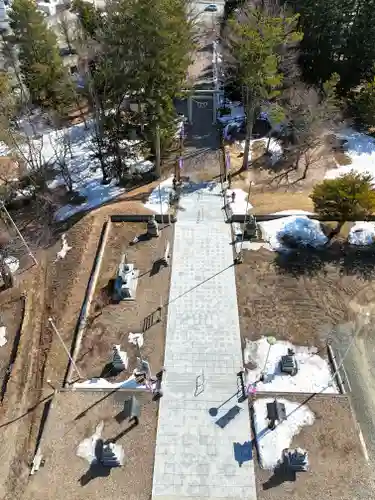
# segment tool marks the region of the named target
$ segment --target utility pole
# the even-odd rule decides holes
[[[10,214],[6,208],[4,203],[2,201],[1,203],[1,207],[4,211],[6,215],[9,219],[17,234],[20,238],[27,250],[34,263],[34,264],[38,265],[38,262],[35,257],[25,240],[14,221],[13,220]]]
[[[156,159],[155,164],[156,174],[159,179],[161,176],[161,154],[160,133],[160,127],[158,123],[155,128],[155,155]]]
[[[77,365],[71,356],[71,355],[59,332],[52,318],[50,317],[49,316],[48,320],[54,332],[57,336],[61,343],[69,359],[76,371],[80,379],[83,379],[82,375]]]

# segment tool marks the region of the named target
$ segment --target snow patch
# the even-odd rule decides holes
[[[119,382],[109,382],[108,380],[101,378],[94,378],[81,382],[77,382],[73,384],[73,389],[89,389],[93,390],[100,389],[135,389],[146,390],[147,388],[145,385],[139,384],[136,381],[135,377],[131,375],[127,380]]]
[[[265,469],[273,470],[282,458],[283,450],[290,447],[292,443],[293,437],[299,434],[303,427],[314,425],[315,416],[307,406],[301,406],[297,403],[293,403],[287,400],[278,398],[278,402],[285,404],[287,419],[281,423],[279,423],[273,431],[268,428],[267,409],[267,403],[271,403],[275,400],[272,398],[266,399],[259,399],[254,402],[254,424],[258,448],[261,467]]]
[[[96,208],[126,192],[124,188],[118,186],[116,180],[107,185],[102,184],[102,173],[98,159],[94,158],[93,151],[93,139],[95,135],[95,121],[89,120],[86,129],[84,124],[79,124],[60,130],[49,131],[45,130],[39,136],[31,140],[31,148],[26,144],[21,145],[20,149],[23,156],[29,160],[37,158],[38,165],[44,163],[59,169],[59,164],[64,163],[72,178],[73,190],[85,197],[86,201],[78,205],[68,204],[60,208],[55,214],[55,221],[63,221],[75,214]],[[143,173],[150,171],[153,167],[152,162],[146,160],[139,154],[136,158],[127,160],[131,171]],[[48,183],[49,188],[53,189],[65,184],[63,176],[59,175],[53,180]],[[0,155],[8,155],[12,152],[4,144],[0,144]],[[123,141],[129,144],[136,144],[136,141]]]
[[[164,214],[168,213],[169,207],[170,197],[173,192],[173,177],[170,177],[159,184],[151,193],[147,201],[144,206],[148,209],[159,214]]]
[[[5,264],[7,264],[10,270],[13,274],[19,269],[20,263],[18,259],[16,257],[12,256],[9,256],[4,259]]]
[[[324,393],[339,393],[336,385],[332,380],[332,375],[329,363],[317,354],[317,349],[313,347],[295,346],[291,343],[286,341],[277,341],[269,350],[269,345],[266,337],[263,337],[256,341],[251,341],[246,338],[246,344],[244,350],[244,358],[245,364],[250,364],[253,369],[247,370],[247,382],[250,387],[255,387],[257,391],[270,392],[290,392],[313,393],[322,391]],[[282,373],[280,369],[280,365],[281,357],[288,354],[288,348],[294,351],[298,367],[298,373],[294,376]],[[265,376],[263,383],[260,381],[260,377],[263,372]]]
[[[93,435],[87,438],[80,442],[77,448],[76,453],[77,456],[84,459],[91,465],[97,462],[96,449],[97,442],[101,439],[102,434],[104,426],[104,422],[102,420],[97,426]]]
[[[0,326],[0,347],[2,347],[7,344],[6,331],[6,327],[4,326]]]
[[[274,251],[288,251],[291,249],[282,240],[289,238],[295,244],[300,246],[313,247],[317,248],[323,246],[327,243],[328,239],[323,232],[319,221],[302,216],[288,216],[278,219],[258,223],[261,228],[264,240],[269,242]]]
[[[142,333],[132,333],[130,332],[128,336],[128,339],[129,343],[133,344],[136,346],[142,347],[144,343],[144,337]]]
[[[314,215],[314,213],[308,211],[296,209],[289,209],[287,210],[279,211],[272,214],[270,215]]]
[[[271,156],[271,163],[273,164],[277,162],[281,157],[283,153],[283,150],[279,142],[272,137],[269,144],[268,150]],[[254,144],[260,142],[267,146],[269,139],[267,138],[262,138],[258,139],[250,140],[249,158],[249,164],[252,160],[252,148]],[[245,149],[245,140],[239,143],[241,152],[243,153]]]
[[[368,135],[357,131],[352,128],[347,128],[337,135],[338,138],[346,140],[345,151],[346,155],[350,157],[352,163],[348,165],[338,165],[338,168],[328,170],[324,178],[333,179],[352,172],[363,174],[370,174],[373,179],[373,183],[375,186],[375,140]]]
[[[219,115],[217,118],[218,121],[223,124],[226,124],[230,122],[238,120],[239,121],[244,121],[245,119],[245,115],[244,106],[239,102],[234,102],[226,101],[222,104],[228,111],[229,109],[229,113],[222,116]]]
[[[237,215],[237,214],[241,215],[246,213],[246,207],[249,211],[252,207],[253,208],[250,202],[247,202],[248,194],[241,189],[229,189],[226,191],[227,201],[229,201],[231,210],[233,214]],[[233,203],[231,200],[232,193],[236,194],[235,195],[235,200]]]
[[[64,233],[61,237],[62,243],[62,247],[61,249],[57,254],[55,262],[59,260],[64,259],[68,251],[72,249],[72,247],[68,245],[67,240],[66,234]]]
[[[364,246],[370,245],[374,244],[375,240],[375,223],[371,222],[361,221],[357,221],[352,227],[348,235],[348,242],[353,245]]]

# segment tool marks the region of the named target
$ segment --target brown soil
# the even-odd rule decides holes
[[[20,293],[26,293],[25,315],[18,356],[9,381],[2,409],[2,440],[3,458],[0,471],[2,479],[0,489],[0,498],[21,498],[29,476],[29,469],[35,447],[35,440],[38,432],[43,406],[40,402],[51,393],[51,387],[44,383],[49,378],[52,384],[58,387],[62,382],[67,366],[67,356],[59,341],[49,328],[48,317],[53,318],[67,346],[71,345],[75,327],[82,303],[103,223],[110,214],[119,213],[148,213],[136,198],[147,196],[148,188],[138,193],[132,193],[130,201],[121,201],[104,207],[85,216],[69,230],[70,221],[65,227],[68,243],[72,248],[63,260],[56,261],[56,254],[61,248],[60,238],[50,249],[37,252],[38,265],[21,274],[18,278]]]
[[[13,349],[16,349],[15,344],[16,338],[22,324],[24,311],[24,305],[25,299],[20,294],[18,289],[10,289],[0,295],[1,302],[0,305],[0,326],[6,326],[6,337],[7,343],[0,348],[0,374],[1,396],[5,390],[5,385],[9,376],[9,370],[11,370],[11,366],[10,366]]]
[[[69,391],[60,393],[55,397],[41,445],[46,464],[31,478],[23,500],[38,500],[42,498],[57,500],[84,500],[110,499],[115,495],[128,500],[149,500],[151,496],[158,407],[158,403],[152,402],[150,393],[135,394],[141,405],[140,425],[134,427],[126,420],[117,420],[124,407],[124,400],[131,398],[131,393],[121,392],[103,393],[78,393]],[[98,468],[92,468],[90,473],[88,463],[76,455],[77,446],[84,438],[91,437],[100,421],[104,421],[103,440],[110,439],[123,447],[125,455],[124,466],[105,470]]]
[[[374,277],[373,253],[360,255],[354,252],[343,255],[339,242],[325,253],[298,252],[288,258],[263,249],[256,251],[244,251],[244,262],[236,268],[237,293],[240,319],[241,335],[252,340],[271,333],[278,338],[288,340],[299,345],[314,345],[320,348],[332,334],[332,330],[335,325],[348,321],[348,306],[360,293],[361,289],[373,287],[372,275]]]
[[[134,245],[130,244],[135,237],[145,233],[146,225],[139,223],[113,224],[105,250],[102,266],[91,311],[90,327],[85,331],[78,359],[79,370],[88,378],[100,375],[112,358],[112,349],[115,344],[121,344],[123,349],[128,353],[129,359],[128,371],[121,374],[116,380],[128,378],[136,366],[137,348],[128,342],[128,333],[144,333],[144,345],[142,349],[142,356],[149,361],[153,370],[158,371],[162,366],[164,354],[164,346],[167,310],[158,311],[159,306],[167,302],[169,294],[170,267],[165,268],[160,262],[165,250],[167,241],[170,241],[170,252],[172,251],[173,237],[173,226],[165,226],[160,233],[161,237],[139,242]],[[139,272],[136,301],[123,301],[118,304],[111,304],[111,283],[116,275],[122,253],[126,253],[128,263],[134,263]]]

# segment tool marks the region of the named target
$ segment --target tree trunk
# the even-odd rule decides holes
[[[336,237],[339,234],[342,228],[345,223],[345,221],[340,221],[339,223],[338,221],[336,228],[332,229],[328,236],[328,242],[331,242],[335,236]]]
[[[269,149],[271,140],[271,137],[272,129],[271,129],[268,136],[268,139],[266,147],[266,152],[264,153],[268,154],[269,153]]]
[[[161,178],[161,158],[160,137],[160,130],[159,125],[156,125],[155,132],[155,169],[157,178]]]
[[[243,159],[242,166],[242,170],[248,170],[249,157],[250,149],[250,143],[252,135],[254,118],[254,108],[255,107],[250,104],[247,109],[247,113],[246,114],[247,118],[246,129],[245,146]]]

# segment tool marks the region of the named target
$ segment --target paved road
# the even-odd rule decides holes
[[[176,223],[166,341],[165,359],[166,375],[163,384],[164,395],[160,402],[153,486],[153,500],[219,500],[256,500],[254,470],[253,463],[250,459],[251,441],[248,405],[237,402],[237,379],[236,374],[242,365],[240,334],[230,228],[224,221],[222,210],[223,202],[219,186],[211,191],[195,191],[193,186],[192,191],[181,198],[181,210]],[[240,413],[222,429],[216,422],[232,409]],[[212,417],[209,410],[221,406],[217,415]]]

